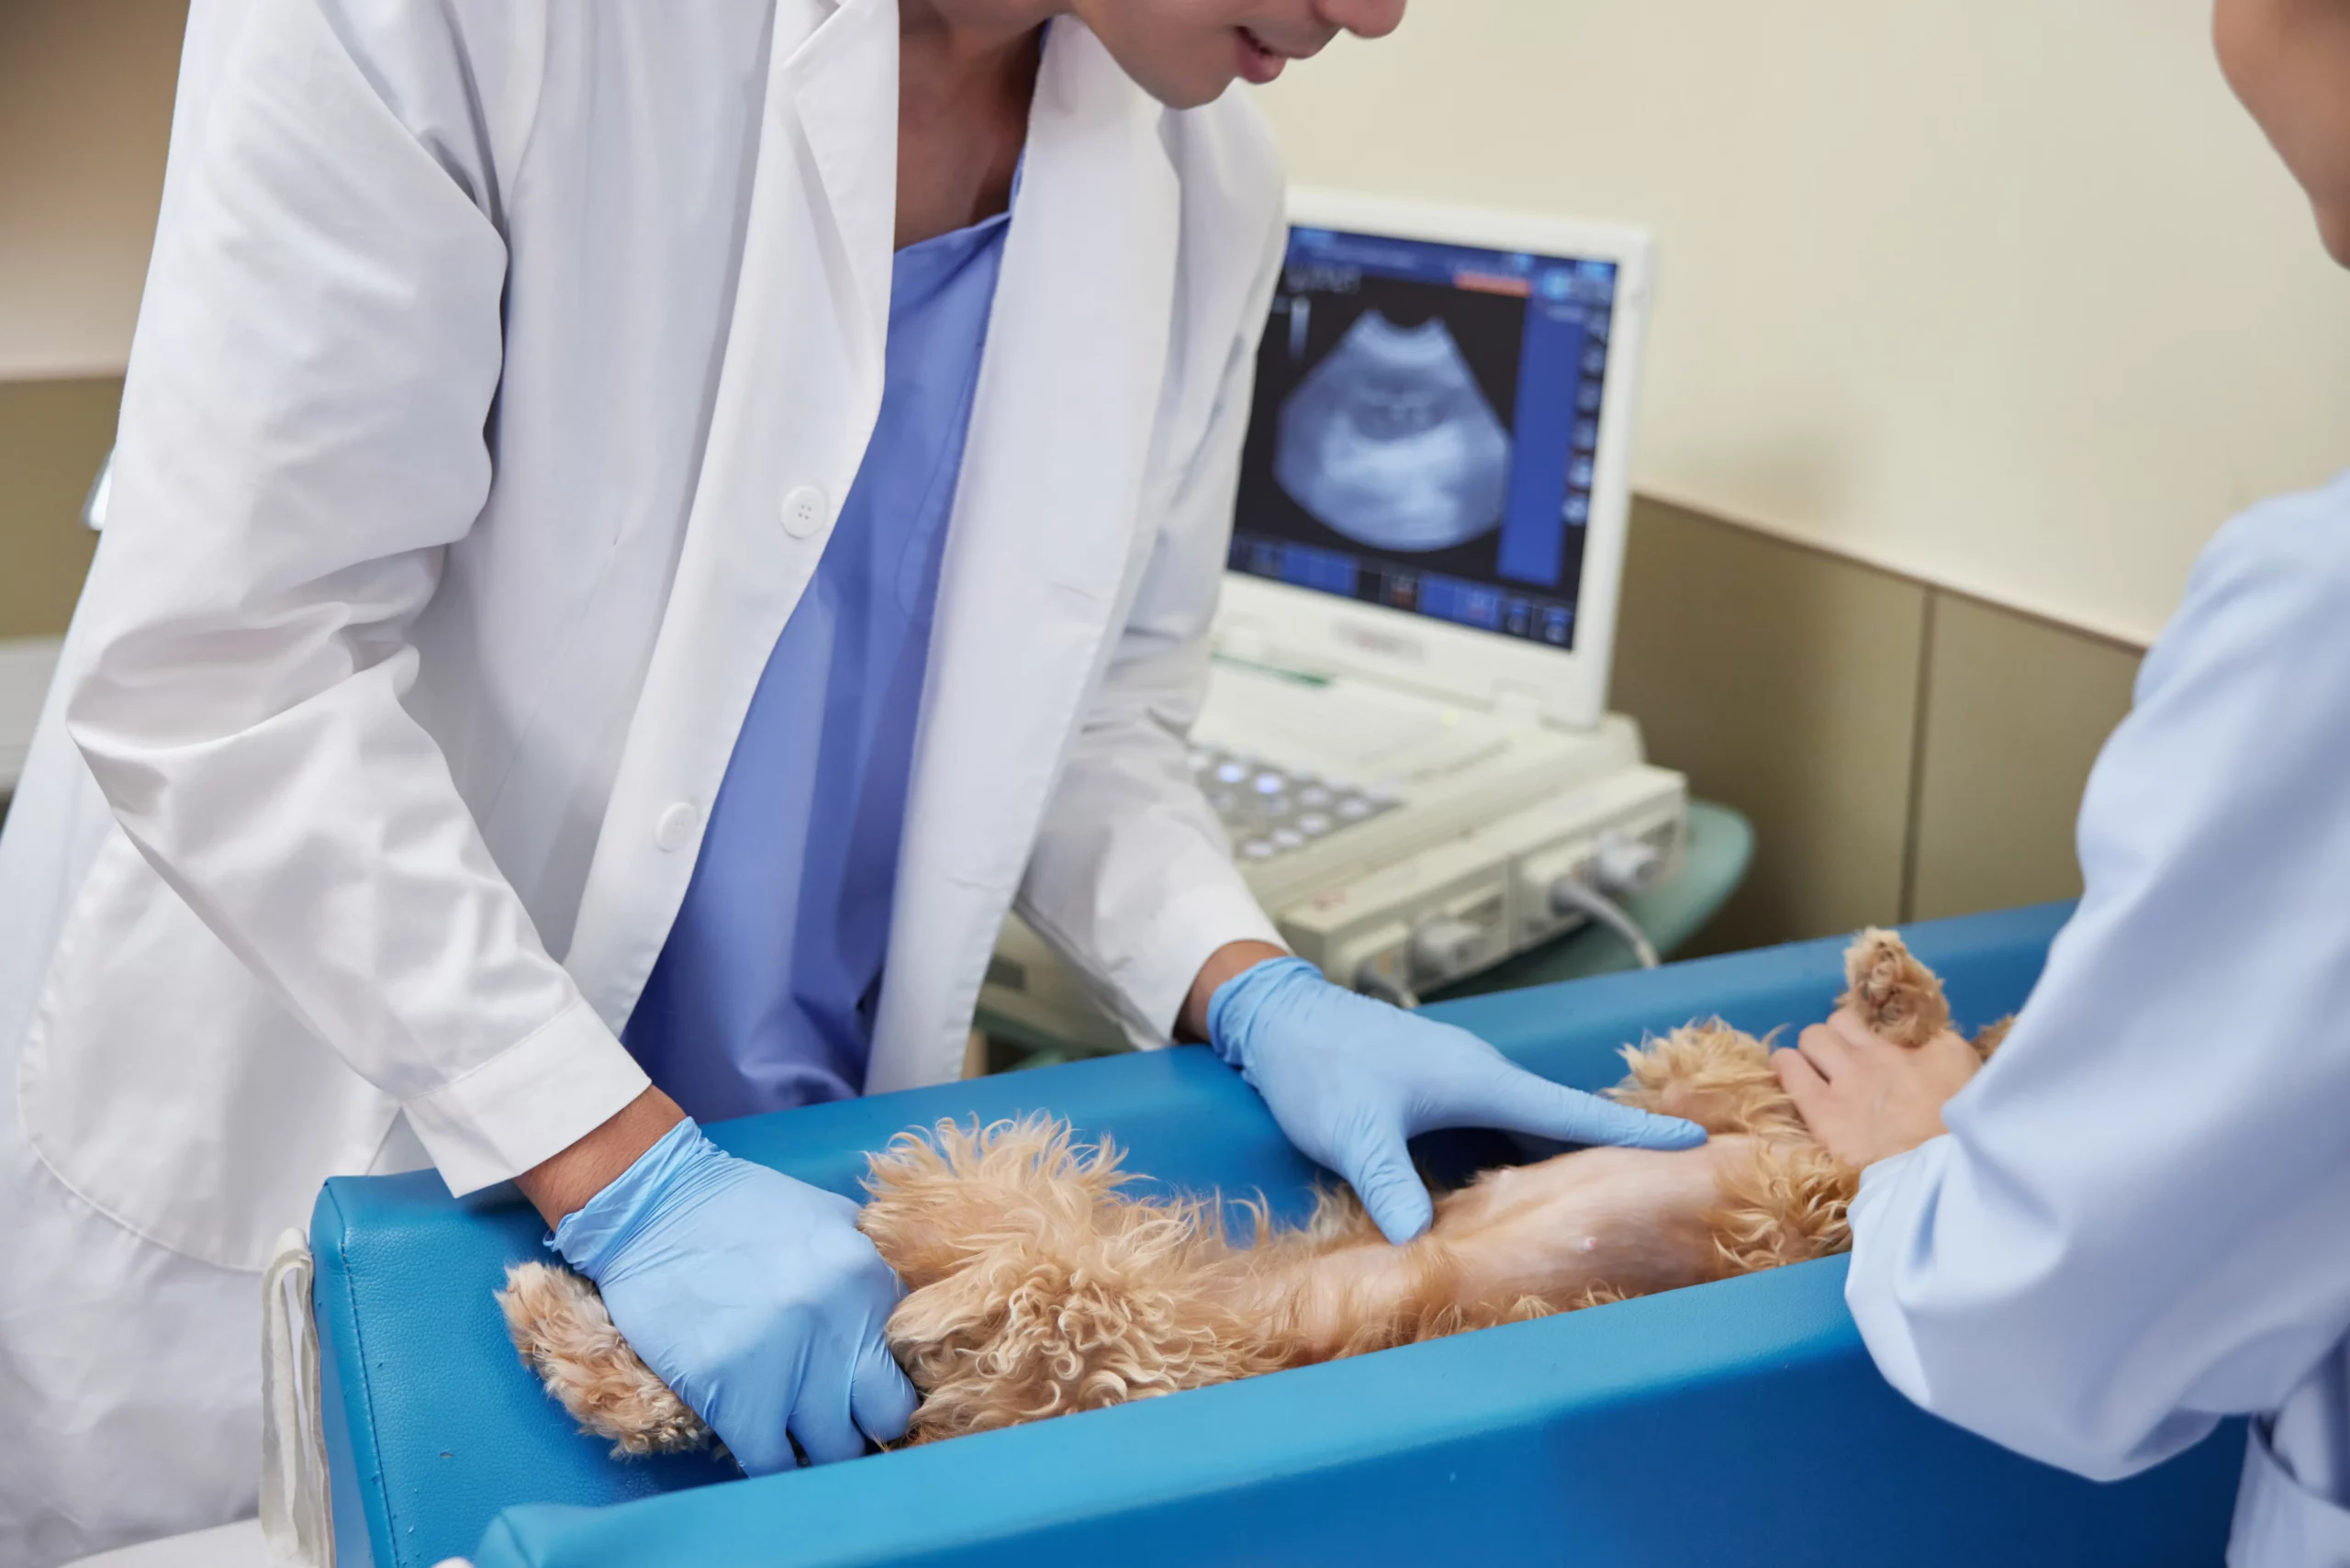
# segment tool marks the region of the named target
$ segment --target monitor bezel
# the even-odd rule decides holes
[[[1595,726],[1606,711],[1629,510],[1629,463],[1654,266],[1651,236],[1635,228],[1495,210],[1395,200],[1315,188],[1292,188],[1289,197],[1289,226],[1615,263],[1618,272],[1609,330],[1609,357],[1576,610],[1576,644],[1568,650],[1227,569],[1217,624],[1218,646],[1243,658],[1269,657],[1326,673],[1364,676],[1486,708],[1537,711],[1550,721],[1575,727]]]

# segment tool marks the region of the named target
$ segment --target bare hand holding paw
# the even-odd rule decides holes
[[[1851,1006],[1841,1008],[1827,1023],[1805,1028],[1796,1048],[1774,1050],[1772,1063],[1810,1131],[1830,1153],[1857,1169],[1908,1150],[1945,1131],[1941,1110],[1982,1066],[1975,1047],[1945,1027],[1916,1047],[1903,1046],[1871,1031]]]

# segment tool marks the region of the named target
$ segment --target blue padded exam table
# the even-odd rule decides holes
[[[489,1295],[509,1260],[540,1255],[541,1223],[509,1188],[456,1202],[431,1173],[330,1182],[311,1227],[335,1535],[340,1568],[420,1568],[462,1554],[484,1568],[701,1568],[1105,1562],[1145,1564],[1721,1563],[2159,1565],[2220,1562],[2242,1452],[2240,1425],[2133,1482],[2094,1485],[2010,1455],[1918,1412],[1880,1381],[1842,1305],[1841,1258],[1119,1408],[754,1482],[703,1456],[622,1462],[575,1430],[516,1361]],[[1264,1193],[1288,1213],[1303,1210],[1315,1172],[1292,1152],[1250,1092],[1203,1050],[1120,1057],[742,1121],[711,1129],[730,1150],[842,1192],[855,1192],[865,1153],[910,1124],[1048,1109],[1129,1148],[1131,1167],[1178,1186]],[[1840,986],[1840,942],[1830,940],[1464,1001],[1439,1009],[1539,1071],[1591,1089],[1619,1078],[1618,1046],[1706,1014],[1758,1032],[1822,1017]],[[1912,946],[1945,976],[1963,1023],[1977,1025],[2020,1004],[2067,910],[2052,906],[1915,927]],[[1427,1147],[1430,1162],[1463,1170],[1506,1154],[1499,1144],[1456,1137]]]

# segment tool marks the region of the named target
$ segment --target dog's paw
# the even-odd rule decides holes
[[[1839,1007],[1852,1007],[1871,1031],[1899,1045],[1916,1048],[1951,1027],[1951,1013],[1939,979],[1910,954],[1897,935],[1870,928],[1860,934],[1846,953],[1847,992],[1839,999]]]
[[[520,1357],[585,1432],[612,1441],[615,1457],[694,1450],[712,1445],[711,1429],[654,1372],[622,1338],[593,1283],[579,1275],[534,1261],[509,1266],[505,1288],[495,1294]]]

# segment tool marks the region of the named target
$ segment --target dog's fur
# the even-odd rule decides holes
[[[1433,1229],[1406,1247],[1389,1247],[1349,1193],[1326,1194],[1304,1228],[1279,1228],[1258,1207],[1245,1244],[1235,1244],[1216,1200],[1130,1198],[1115,1148],[1076,1145],[1066,1125],[1045,1118],[901,1135],[872,1162],[861,1226],[908,1289],[886,1327],[891,1349],[923,1397],[908,1440],[917,1442],[994,1428],[1739,1274],[1846,1249],[1858,1175],[1812,1139],[1770,1064],[1766,1044],[1715,1020],[1625,1051],[1630,1076],[1611,1093],[1622,1103],[1701,1123],[1714,1136],[1704,1148],[1676,1153],[1595,1148],[1487,1174],[1438,1200]],[[499,1300],[518,1350],[583,1428],[632,1455],[705,1446],[710,1431],[624,1344],[588,1282],[532,1262],[513,1267]],[[1848,952],[1846,997],[1875,1032],[1914,1048],[1950,1026],[1941,984],[1892,935],[1870,930]],[[2001,1024],[1976,1039],[1986,1057],[2005,1033]]]

